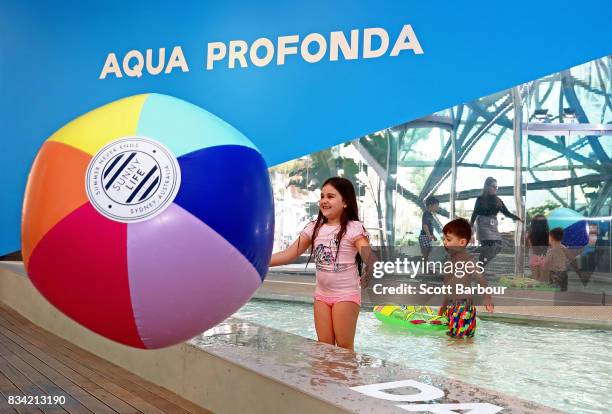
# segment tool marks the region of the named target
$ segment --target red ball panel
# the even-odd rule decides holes
[[[88,203],[67,216],[48,232],[32,252],[29,265],[29,274],[32,281],[37,288],[53,305],[75,321],[108,338],[133,347],[144,348],[135,324],[129,287],[127,260],[127,225],[107,219],[99,213]]]

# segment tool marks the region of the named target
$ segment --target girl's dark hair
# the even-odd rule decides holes
[[[347,227],[349,221],[359,221],[358,212],[358,207],[356,195],[354,187],[351,181],[345,178],[339,177],[331,177],[324,182],[321,188],[330,185],[336,189],[341,196],[343,201],[346,205],[340,219],[341,224],[340,229],[336,237],[336,243],[337,247],[336,256],[337,257],[339,250],[341,240],[346,233]],[[320,227],[328,221],[319,209],[319,211],[313,230],[311,241],[311,246],[309,258],[307,264],[310,263],[315,248],[314,243]],[[358,252],[356,258],[356,262],[360,276],[362,271],[362,259]]]
[[[531,246],[536,247],[549,247],[549,228],[547,220],[545,216],[541,214],[533,216],[531,223],[528,235]]]

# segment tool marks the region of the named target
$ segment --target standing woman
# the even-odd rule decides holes
[[[477,223],[477,235],[480,242],[480,254],[478,260],[486,265],[490,261],[501,251],[502,242],[498,229],[498,225],[497,216],[499,212],[512,219],[522,221],[519,217],[509,212],[502,200],[497,195],[497,180],[492,177],[488,177],[485,181],[482,194],[476,200],[474,210],[471,217],[470,223],[473,228],[475,220]]]

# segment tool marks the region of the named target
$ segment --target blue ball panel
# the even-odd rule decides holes
[[[203,149],[189,153],[178,158],[181,171],[181,186],[174,202],[201,220],[232,244],[250,261],[257,270],[262,280],[265,278],[272,251],[274,232],[274,216],[273,197],[267,167],[260,153],[248,147],[231,145],[222,145]]]
[[[587,245],[589,240],[588,228],[586,221],[582,220],[571,225],[564,229],[563,245],[574,248],[579,247],[583,247]]]

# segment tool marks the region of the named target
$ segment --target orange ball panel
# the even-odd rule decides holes
[[[89,154],[70,146],[58,142],[48,141],[43,145],[34,162],[25,192],[22,229],[22,252],[26,269],[28,269],[29,260],[32,252],[38,243],[50,229],[65,217],[78,208],[88,202],[85,187],[84,178],[88,164],[91,158]]]

